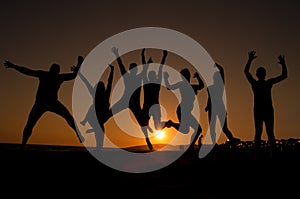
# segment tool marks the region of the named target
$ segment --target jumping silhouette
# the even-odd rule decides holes
[[[194,105],[194,101],[198,91],[204,89],[204,84],[198,73],[194,73],[194,78],[196,78],[199,84],[190,84],[190,76],[191,76],[190,72],[187,68],[183,68],[180,72],[183,77],[181,81],[171,85],[168,80],[169,74],[166,72],[164,72],[165,83],[167,88],[171,90],[179,89],[181,100],[176,110],[177,116],[179,123],[176,123],[171,120],[169,120],[165,123],[164,128],[166,127],[168,128],[172,127],[184,134],[188,133],[190,127],[194,129],[193,134],[191,138],[190,145],[187,151],[190,152],[194,151],[197,140],[199,145],[202,137],[200,135],[202,132],[202,127],[193,115],[192,112]],[[192,91],[187,88],[192,87]]]
[[[265,80],[267,70],[263,67],[258,67],[256,71],[256,75],[258,80],[255,80],[249,71],[250,71],[250,67],[253,60],[257,58],[255,50],[248,53],[248,60],[245,66],[244,73],[247,79],[251,85],[254,96],[254,111],[255,133],[254,139],[256,155],[259,151],[261,146],[261,139],[263,127],[263,123],[265,124],[268,141],[269,145],[271,149],[271,157],[274,152],[276,142],[274,132],[274,111],[272,101],[272,97],[271,90],[274,84],[278,83],[287,78],[287,69],[284,56],[279,54],[278,61],[282,68],[282,72],[279,76]]]
[[[113,47],[112,50],[117,59],[118,65],[121,73],[125,88],[124,87],[124,92],[120,100],[113,105],[112,108],[113,114],[116,114],[125,109],[129,108],[134,115],[137,121],[141,127],[142,131],[145,136],[145,139],[149,149],[152,151],[153,147],[148,136],[148,130],[152,133],[152,129],[148,126],[144,125],[147,123],[145,119],[145,115],[141,107],[140,100],[142,84],[142,80],[145,75],[146,70],[142,70],[142,72],[138,73],[138,65],[134,62],[129,65],[129,70],[127,71],[119,55],[117,48]],[[148,67],[149,64],[152,63],[152,59],[150,57],[146,65],[143,65],[143,67]],[[127,104],[129,100],[129,106]],[[136,89],[132,92],[132,91],[133,89]]]
[[[227,123],[227,115],[226,110],[223,99],[224,87],[224,85],[219,85],[219,83],[221,83],[225,84],[224,71],[223,67],[220,65],[216,63],[215,66],[219,70],[215,72],[213,77],[214,81],[212,85],[210,85],[207,89],[208,97],[207,104],[204,110],[208,113],[208,117],[210,126],[210,131],[213,145],[214,144],[216,144],[216,134],[215,130],[217,119],[218,117],[220,122],[221,121],[220,119],[223,115],[224,117],[224,123],[222,127],[222,130],[231,144],[235,144],[241,141],[240,140],[240,139],[234,137],[232,133],[229,129]],[[217,109],[212,116],[211,97],[209,91],[209,90],[213,90],[215,95],[215,100],[217,100],[216,104],[218,105]],[[217,81],[217,78],[219,74],[222,78],[222,82]]]
[[[113,79],[114,67],[113,65],[109,65],[110,69],[110,73],[108,79],[106,89],[104,82],[100,81],[93,87],[80,71],[79,70],[78,75],[82,80],[88,89],[91,96],[94,96],[93,100],[93,104],[90,107],[85,117],[81,122],[82,125],[84,125],[88,122],[90,124],[91,128],[86,131],[86,133],[90,133],[95,132],[96,148],[100,150],[104,147],[103,146],[105,129],[105,124],[112,115],[112,111],[110,108],[110,98],[112,86]],[[102,132],[97,131],[97,127],[99,123],[101,130],[102,128]]]
[[[143,79],[144,99],[143,108],[142,108],[145,115],[145,121],[146,121],[145,125],[148,125],[148,123],[152,115],[152,117],[154,122],[154,126],[156,130],[161,130],[164,123],[161,120],[161,111],[159,106],[159,95],[161,87],[162,77],[162,70],[168,53],[165,49],[163,52],[163,56],[157,74],[153,71],[148,71],[148,75],[146,75],[147,73],[148,68],[146,63],[145,54],[144,56],[145,49],[143,49],[142,52],[142,62],[144,66],[144,70],[146,70],[145,75]]]
[[[39,84],[38,89],[36,95],[35,102],[30,112],[27,122],[23,131],[23,135],[22,140],[21,149],[24,149],[29,139],[32,134],[32,130],[37,122],[44,113],[48,111],[55,113],[59,115],[65,119],[70,127],[74,130],[81,144],[84,140],[81,134],[77,132],[75,123],[73,117],[66,107],[58,100],[58,91],[60,87],[63,82],[75,79],[78,71],[84,59],[84,58],[78,55],[77,65],[71,67],[72,73],[68,73],[60,74],[60,65],[55,63],[51,65],[49,71],[37,70],[33,70],[26,67],[16,65],[9,61],[5,61],[3,65],[7,68],[12,68],[23,74],[30,76],[35,77],[39,79]]]

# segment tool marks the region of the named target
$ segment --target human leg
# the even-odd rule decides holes
[[[53,112],[59,115],[65,119],[68,124],[75,132],[80,143],[84,142],[85,139],[84,138],[77,130],[75,122],[73,117],[66,107],[60,102],[58,101],[54,103],[53,103],[50,108],[49,111]]]
[[[29,139],[32,134],[33,127],[34,127],[37,122],[43,114],[45,111],[44,107],[38,104],[34,104],[30,112],[28,117],[27,122],[23,131],[22,142],[21,149],[24,149]]]
[[[268,141],[271,151],[272,154],[270,155],[274,154],[276,146],[276,141],[274,131],[274,111],[272,110],[270,110],[266,116],[265,122],[266,128],[266,132],[268,137]]]
[[[240,139],[233,136],[232,132],[229,130],[227,123],[227,118],[225,115],[225,118],[222,130],[223,130],[224,134],[225,134],[229,141],[230,142],[234,144],[241,141],[240,140]]]
[[[255,154],[256,158],[257,156],[260,152],[261,148],[261,139],[263,127],[263,115],[265,115],[258,110],[254,110],[254,116],[255,128],[254,145]]]

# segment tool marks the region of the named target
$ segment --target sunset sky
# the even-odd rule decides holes
[[[281,54],[285,55],[286,62],[288,69],[288,78],[273,87],[273,103],[275,111],[275,135],[277,139],[300,138],[300,125],[298,115],[300,111],[300,94],[299,90],[300,80],[300,63],[299,59],[300,49],[300,2],[291,0],[247,1],[231,0],[225,1],[195,0],[181,1],[175,0],[158,1],[160,0],[142,1],[131,0],[127,1],[71,1],[67,0],[36,1],[30,0],[26,1],[4,0],[0,2],[0,19],[1,23],[0,44],[0,59],[2,63],[7,59],[18,65],[26,66],[32,69],[48,70],[51,63],[57,63],[61,65],[61,72],[70,72],[70,66],[76,64],[78,55],[87,56],[99,43],[116,34],[130,29],[142,27],[161,27],[176,30],[189,36],[201,44],[215,61],[224,67],[225,73],[228,119],[228,125],[233,134],[243,140],[253,140],[254,135],[253,104],[253,96],[251,88],[243,72],[250,50],[256,50],[258,58],[252,64],[251,74],[255,74],[255,69],[259,66],[265,66],[267,70],[267,78],[278,75],[282,72],[277,57]],[[2,65],[0,72],[1,108],[0,121],[0,143],[20,143],[24,127],[30,110],[34,102],[38,80],[24,75],[12,69],[7,69]],[[33,144],[51,144],[81,146],[74,133],[64,120],[55,114],[46,113],[38,122],[28,143]],[[72,92],[74,80],[63,84],[59,93],[59,98],[72,113]],[[144,140],[131,139],[127,136],[119,135],[113,122],[108,122],[106,131],[118,134],[116,141],[120,146],[144,144]],[[207,129],[207,115],[204,109],[206,103],[207,95],[205,88],[198,93],[199,107],[201,113],[200,124],[205,132]],[[166,64],[180,70],[183,62],[176,62],[176,55],[167,58]],[[153,53],[153,60],[159,63],[162,55]],[[168,140],[154,138],[153,143],[163,143]],[[218,142],[222,143],[226,139],[223,133]],[[167,136],[173,137],[176,132],[170,131]],[[266,139],[266,134],[264,130],[262,139]],[[174,100],[174,111],[178,103]],[[115,73],[119,74],[118,67]],[[186,145],[186,140],[181,143]],[[128,63],[132,61],[127,59]]]

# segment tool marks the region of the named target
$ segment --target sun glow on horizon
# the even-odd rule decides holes
[[[165,138],[165,132],[163,130],[159,130],[157,131],[156,132],[156,137],[161,140]]]

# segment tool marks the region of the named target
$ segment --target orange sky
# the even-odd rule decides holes
[[[296,1],[253,1],[249,2],[231,1],[160,1],[156,0],[144,2],[136,1],[121,2],[117,4],[112,1],[25,1],[9,1],[5,0],[0,2],[0,17],[2,28],[0,35],[0,59],[3,63],[6,60],[35,69],[47,70],[53,62],[60,63],[62,72],[69,72],[69,67],[75,64],[78,55],[87,56],[91,50],[101,42],[113,35],[132,28],[152,26],[173,29],[181,32],[191,37],[204,47],[215,61],[223,66],[225,70],[228,117],[228,124],[234,135],[244,140],[253,140],[254,128],[252,109],[253,105],[253,97],[251,89],[243,73],[249,50],[256,50],[259,58],[253,62],[252,74],[259,65],[264,65],[267,70],[267,77],[271,77],[280,73],[280,65],[276,62],[279,54],[285,54],[288,71],[288,79],[273,87],[273,102],[275,110],[275,135],[278,139],[299,138],[300,125],[298,119],[300,95],[298,87],[300,83],[299,54],[299,37],[300,33],[299,24],[300,3]],[[17,143],[21,142],[22,131],[33,103],[38,83],[37,79],[23,75],[15,71],[6,69],[2,66],[0,73],[1,105],[0,124],[0,142]],[[38,122],[28,143],[68,145],[80,145],[74,133],[67,125],[64,120],[51,113],[47,113]],[[63,83],[58,97],[72,112],[72,91],[74,81]],[[207,126],[207,115],[203,111],[206,101],[206,93],[203,89],[198,96],[201,115],[200,123],[205,132]],[[168,65],[180,68],[175,61],[167,60]],[[139,142],[126,140],[126,144],[143,144],[143,140]],[[224,142],[225,138],[223,134],[218,142]]]

